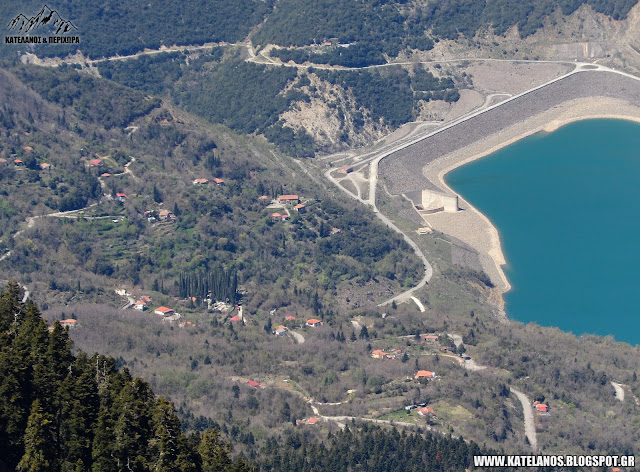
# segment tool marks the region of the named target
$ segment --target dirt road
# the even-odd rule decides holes
[[[537,439],[534,422],[533,410],[532,405],[530,401],[525,394],[511,387],[510,391],[516,395],[520,401],[522,405],[524,413],[524,419],[525,433],[534,452],[538,451],[537,450]]]
[[[615,382],[612,381],[611,384],[614,387],[615,391],[615,395],[618,400],[622,402],[624,401],[625,397],[625,392],[623,387],[622,384]]]

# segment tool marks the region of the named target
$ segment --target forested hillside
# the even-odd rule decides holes
[[[293,147],[305,141],[271,113],[325,99],[347,127],[396,126],[411,117],[418,100],[456,100],[456,87],[468,78],[451,76],[434,66],[386,67],[379,70],[299,70],[247,63],[233,46],[195,56],[180,52],[141,60],[139,69],[125,61],[98,70],[137,90],[66,67],[54,69],[20,65],[0,69],[0,180],[1,276],[20,280],[42,307],[49,321],[73,319],[70,335],[81,350],[103,352],[176,403],[176,413],[190,430],[213,427],[256,467],[311,470],[332,467],[325,450],[332,450],[347,463],[396,467],[391,454],[367,463],[363,452],[373,443],[387,449],[413,447],[423,456],[402,452],[400,458],[420,469],[420,460],[448,450],[455,458],[433,468],[458,470],[475,446],[411,436],[430,428],[519,454],[532,449],[524,433],[524,407],[510,388],[525,392],[530,401],[544,402],[552,410],[534,417],[540,451],[582,453],[636,453],[640,360],[637,349],[607,338],[577,337],[551,329],[499,322],[489,301],[492,286],[485,275],[462,265],[459,243],[437,232],[415,238],[433,265],[435,277],[416,294],[424,304],[424,312],[412,303],[377,307],[379,303],[415,284],[424,271],[407,244],[361,207],[324,186],[307,160],[289,159],[259,137],[243,136],[198,118],[169,103],[167,98],[241,131],[288,136]],[[408,436],[391,440],[375,432],[353,433],[351,418],[358,425],[371,420],[402,423]],[[408,201],[388,198],[380,191],[377,205],[414,235],[418,224],[405,220]],[[95,359],[78,355],[65,366],[87,375]],[[20,410],[19,428],[27,429],[33,401]],[[155,464],[155,445],[149,445],[139,463]],[[175,311],[181,318],[161,317],[153,312],[161,306]],[[155,399],[147,392],[148,419],[153,425]],[[232,88],[233,81],[247,88],[248,104]],[[415,378],[419,370],[437,371],[436,379]],[[131,308],[141,298],[150,299],[146,311]],[[627,392],[626,401],[614,395],[614,382]],[[435,413],[418,415],[416,405],[425,404]],[[11,460],[19,462],[25,454],[19,447]],[[55,461],[75,460],[56,451]],[[259,93],[260,86],[273,93],[269,99]],[[335,434],[347,422],[351,431]],[[471,355],[473,369],[460,355]],[[292,194],[291,203],[277,199]],[[272,451],[286,450],[287,459]]]
[[[419,280],[422,269],[403,240],[365,214],[297,172],[295,162],[271,156],[250,141],[243,143],[223,129],[216,129],[139,92],[71,70],[62,71],[36,67],[18,67],[3,73],[4,116],[0,153],[12,165],[1,165],[0,239],[11,255],[0,263],[8,275],[21,275],[59,299],[79,297],[110,299],[103,287],[125,283],[161,293],[165,297],[196,295],[200,306],[207,293],[184,293],[179,281],[206,273],[231,273],[245,294],[242,300],[254,311],[284,304],[315,317],[324,313],[337,293],[357,293],[373,302]],[[298,194],[307,211],[299,212],[290,205],[269,204],[281,194]],[[48,214],[89,207],[84,213],[43,217]],[[272,213],[286,213],[287,221],[274,221]],[[307,291],[311,297],[298,297],[293,289]],[[193,185],[198,178],[208,180],[206,185]],[[173,218],[160,219],[164,208]],[[21,167],[12,163],[16,158],[24,162]]]
[[[147,383],[139,378],[133,378],[127,369],[117,369],[114,359],[97,354],[72,353],[67,331],[57,321],[49,330],[34,303],[21,304],[22,292],[18,285],[11,283],[0,294],[0,469],[27,471],[177,471],[247,471],[251,469],[241,460],[233,461],[229,456],[230,449],[220,438],[219,431],[209,430],[200,435],[185,436],[172,403],[165,398],[156,396]]]
[[[270,471],[346,471],[355,469],[404,471],[419,470],[455,471],[471,467],[474,455],[496,453],[474,444],[444,436],[399,433],[365,425],[360,430],[355,424],[328,437],[327,443],[312,436],[288,430],[284,438],[273,435],[266,440],[255,460],[255,466],[248,465],[243,459],[230,457],[231,447],[222,440],[220,429],[208,429],[201,433],[185,435],[172,402],[163,397],[157,397],[144,380],[132,377],[127,368],[118,369],[116,360],[99,354],[72,353],[68,330],[57,321],[49,328],[34,303],[21,303],[22,291],[16,283],[9,283],[0,296],[0,469],[27,471],[129,471],[240,472],[253,470]]]
[[[471,40],[479,30],[493,29],[499,36],[516,24],[521,37],[527,37],[541,27],[544,19],[557,9],[567,16],[584,4],[617,20],[623,19],[638,0],[603,1],[599,0],[551,0],[541,1],[527,0],[514,3],[508,0],[498,0],[490,2],[478,2],[473,0],[435,1],[424,2],[367,0],[362,2],[352,2],[348,0],[333,0],[321,2],[310,0],[279,0],[277,7],[253,38],[254,44],[263,46],[270,43],[286,46],[302,46],[321,43],[333,39],[342,44],[356,43],[366,45],[367,49],[393,57],[403,48],[430,49],[433,45],[433,40],[446,39],[457,39],[460,34]]]
[[[200,44],[207,42],[238,42],[246,38],[252,28],[266,20],[252,38],[255,45],[305,46],[331,40],[344,44],[357,43],[359,50],[356,57],[367,58],[370,64],[377,63],[383,56],[394,57],[403,49],[429,50],[438,39],[457,39],[460,34],[472,39],[478,30],[493,28],[497,34],[503,34],[511,27],[517,24],[521,37],[528,36],[541,27],[544,19],[556,10],[568,15],[584,4],[616,20],[624,19],[637,0],[557,0],[512,2],[508,0],[485,2],[467,0],[418,2],[406,0],[353,2],[348,0],[285,0],[273,1],[243,0],[234,2],[191,0],[177,4],[167,1],[150,3],[139,1],[109,0],[96,5],[70,2],[50,6],[58,9],[61,16],[72,21],[81,37],[81,45],[39,45],[37,52],[44,55],[64,55],[77,49],[92,58],[129,54],[148,48],[154,49],[162,46]],[[43,3],[31,0],[18,4],[5,2],[0,8],[0,15],[6,23],[20,13],[29,17],[36,15]],[[5,48],[3,54],[10,54],[11,48]],[[342,65],[355,64],[355,59]]]
[[[351,139],[372,129],[377,133],[393,129],[415,118],[423,104],[432,100],[441,100],[447,103],[456,102],[459,98],[458,89],[468,83],[469,79],[450,76],[438,77],[438,70],[420,65],[407,69],[397,66],[376,70],[334,71],[311,68],[305,71],[293,68],[262,65],[244,61],[237,52],[227,50],[226,60],[222,60],[225,48],[215,48],[210,52],[191,57],[181,52],[121,62],[101,62],[97,68],[103,76],[130,87],[168,98],[185,109],[213,122],[222,123],[238,132],[263,134],[284,152],[299,157],[313,156],[317,152],[326,152],[337,146],[343,147],[352,144]],[[310,136],[304,127],[297,127],[284,121],[284,115],[316,101],[328,103],[327,114],[338,122],[337,137]],[[327,138],[339,143],[328,145]],[[290,59],[282,54],[284,60]]]
[[[242,41],[253,27],[261,22],[272,9],[271,3],[258,0],[240,0],[229,2],[222,0],[189,0],[178,3],[164,0],[152,2],[136,1],[108,0],[100,3],[72,2],[50,3],[50,7],[57,10],[64,19],[69,20],[78,28],[73,33],[81,38],[81,45],[41,45],[37,53],[45,55],[65,55],[78,49],[90,57],[95,58],[131,54],[147,48],[157,49],[161,46],[199,44],[207,42],[233,42]],[[18,3],[4,2],[0,5],[0,15],[6,24],[20,13],[28,17],[35,16],[43,6],[42,2],[33,0]],[[2,54],[10,54],[12,48],[3,48]],[[6,29],[7,34],[17,32]],[[32,34],[39,33],[35,29]]]
[[[111,0],[99,5],[68,3],[59,6],[60,14],[77,25],[80,45],[10,45],[0,50],[0,56],[14,61],[25,60],[25,53],[62,57],[76,51],[91,59],[135,54],[148,49],[177,46],[171,53],[96,64],[100,73],[116,82],[160,96],[208,120],[231,127],[235,132],[261,134],[289,155],[307,157],[374,142],[403,124],[416,120],[444,120],[460,97],[459,90],[472,87],[471,77],[458,75],[457,71],[428,71],[439,80],[452,80],[445,92],[438,87],[425,90],[408,84],[405,75],[413,76],[409,62],[448,60],[448,56],[536,59],[558,46],[575,41],[599,41],[615,32],[592,32],[577,23],[567,28],[554,26],[583,6],[583,17],[592,17],[591,11],[622,21],[638,0],[553,0],[516,2],[501,0],[489,2],[431,0],[427,2],[410,1],[284,0],[227,2],[191,0],[178,6],[164,1],[152,4]],[[374,70],[319,74],[304,72],[299,64],[355,68],[385,65],[392,62],[405,63],[403,72]],[[31,0],[20,5],[2,4],[0,14],[8,21],[20,13],[34,16],[42,6]],[[610,45],[596,45],[600,57],[615,58],[614,39]],[[547,24],[547,30],[535,47],[523,41]],[[176,48],[208,43],[211,49],[180,50]],[[516,35],[506,38],[506,33],[516,25],[520,39]],[[608,21],[596,14],[595,29]],[[560,46],[565,52],[576,48]],[[281,62],[295,62],[281,68]],[[6,34],[18,34],[7,28]]]
[[[392,471],[397,472],[467,470],[473,469],[473,456],[496,454],[496,452],[482,448],[472,442],[468,443],[460,438],[456,439],[431,434],[421,435],[385,431],[379,427],[365,425],[360,429],[349,427],[332,435],[327,443],[311,442],[300,435],[289,435],[284,443],[270,442],[265,449],[266,460],[262,461],[261,471],[280,470],[307,472],[317,471],[346,472],[362,469],[372,472]]]

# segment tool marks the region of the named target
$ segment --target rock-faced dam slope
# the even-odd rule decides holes
[[[589,99],[600,97],[622,101],[636,107],[640,107],[640,80],[613,72],[591,70],[581,71],[532,91],[430,136],[412,145],[402,149],[382,159],[379,165],[380,174],[384,179],[390,194],[404,194],[424,189],[441,190],[439,182],[427,180],[423,171],[425,166],[448,154],[466,147],[487,137],[497,135],[515,124],[521,123],[574,100]]]

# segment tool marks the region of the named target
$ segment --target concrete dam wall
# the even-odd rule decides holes
[[[458,196],[451,196],[438,192],[424,189],[421,193],[421,208],[417,210],[427,213],[433,213],[443,211],[452,213],[459,211]]]

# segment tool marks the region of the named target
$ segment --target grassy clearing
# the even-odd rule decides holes
[[[381,416],[376,419],[384,420],[401,422],[408,423],[414,423],[417,425],[422,425],[426,424],[425,418],[417,414],[417,409],[410,410],[408,413],[404,408]]]

